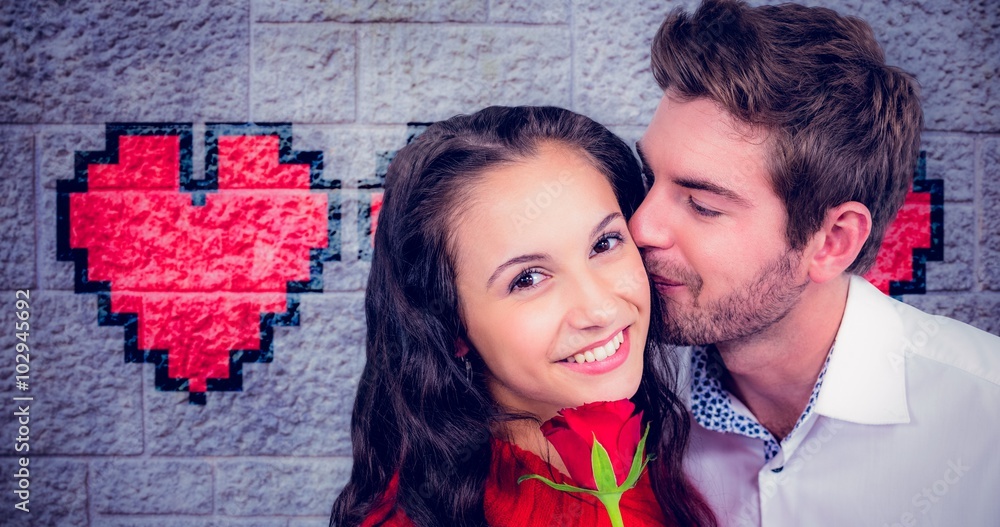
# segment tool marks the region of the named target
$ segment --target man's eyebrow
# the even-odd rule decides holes
[[[747,207],[751,205],[749,201],[735,192],[729,189],[708,181],[691,177],[678,177],[673,179],[673,183],[681,187],[693,190],[699,190],[709,192],[720,196],[739,205]]]
[[[635,144],[637,154],[640,159],[642,171],[646,179],[647,190],[652,187],[655,177],[651,168],[644,155],[641,147],[638,141]]]
[[[701,190],[716,194],[741,206],[749,206],[752,204],[746,199],[729,189],[703,179],[692,177],[678,177],[673,179],[673,183],[684,188],[695,190]],[[651,167],[644,156],[640,143],[636,142],[636,150],[642,164],[642,169],[648,180],[648,186],[651,187],[655,178]]]
[[[486,285],[487,289],[491,287],[493,283],[502,272],[507,268],[511,266],[537,260],[545,260],[550,258],[547,254],[539,253],[531,254],[518,256],[510,259],[501,264],[493,273],[488,280]]]

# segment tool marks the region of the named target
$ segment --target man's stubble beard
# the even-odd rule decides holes
[[[794,283],[794,271],[801,259],[801,252],[790,249],[763,267],[754,279],[732,291],[722,298],[702,304],[700,298],[703,287],[703,279],[692,272],[681,272],[669,264],[656,266],[658,275],[661,269],[671,269],[675,276],[682,276],[694,299],[692,305],[681,305],[667,297],[663,297],[664,313],[663,318],[665,339],[670,343],[678,345],[705,345],[750,338],[761,333],[786,317],[796,304],[808,283],[808,278],[801,284]]]

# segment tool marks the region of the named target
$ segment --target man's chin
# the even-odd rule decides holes
[[[707,345],[715,342],[715,335],[711,335],[706,331],[700,331],[692,325],[687,325],[680,323],[675,319],[668,319],[664,317],[663,339],[669,344],[679,346],[684,346]]]

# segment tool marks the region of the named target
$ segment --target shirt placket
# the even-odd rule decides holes
[[[706,429],[723,433],[733,433],[762,441],[764,463],[758,473],[758,499],[761,525],[780,525],[784,516],[779,505],[781,501],[775,499],[791,478],[791,474],[784,473],[784,468],[813,427],[818,417],[812,410],[818,396],[833,348],[829,352],[806,407],[790,433],[780,442],[757,420],[746,406],[722,387],[720,366],[709,358],[707,348],[695,347],[692,354],[692,412],[697,422]]]

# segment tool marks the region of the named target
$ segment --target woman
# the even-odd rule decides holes
[[[644,190],[639,167],[627,145],[596,122],[568,111],[549,107],[490,108],[435,124],[400,151],[389,166],[366,297],[367,362],[360,381],[352,422],[354,461],[351,479],[334,505],[331,526],[352,527],[359,525],[476,526],[550,522],[556,510],[573,514],[572,525],[596,524],[601,513],[595,501],[551,490],[532,480],[517,486],[517,476],[540,471],[566,482],[564,465],[537,428],[561,408],[631,397],[649,421],[650,482],[641,479],[627,505],[638,521],[676,525],[712,524],[711,513],[683,477],[680,465],[688,430],[686,415],[672,391],[659,349],[645,344],[652,310],[649,285],[637,248],[628,236],[627,221],[642,199]]]

